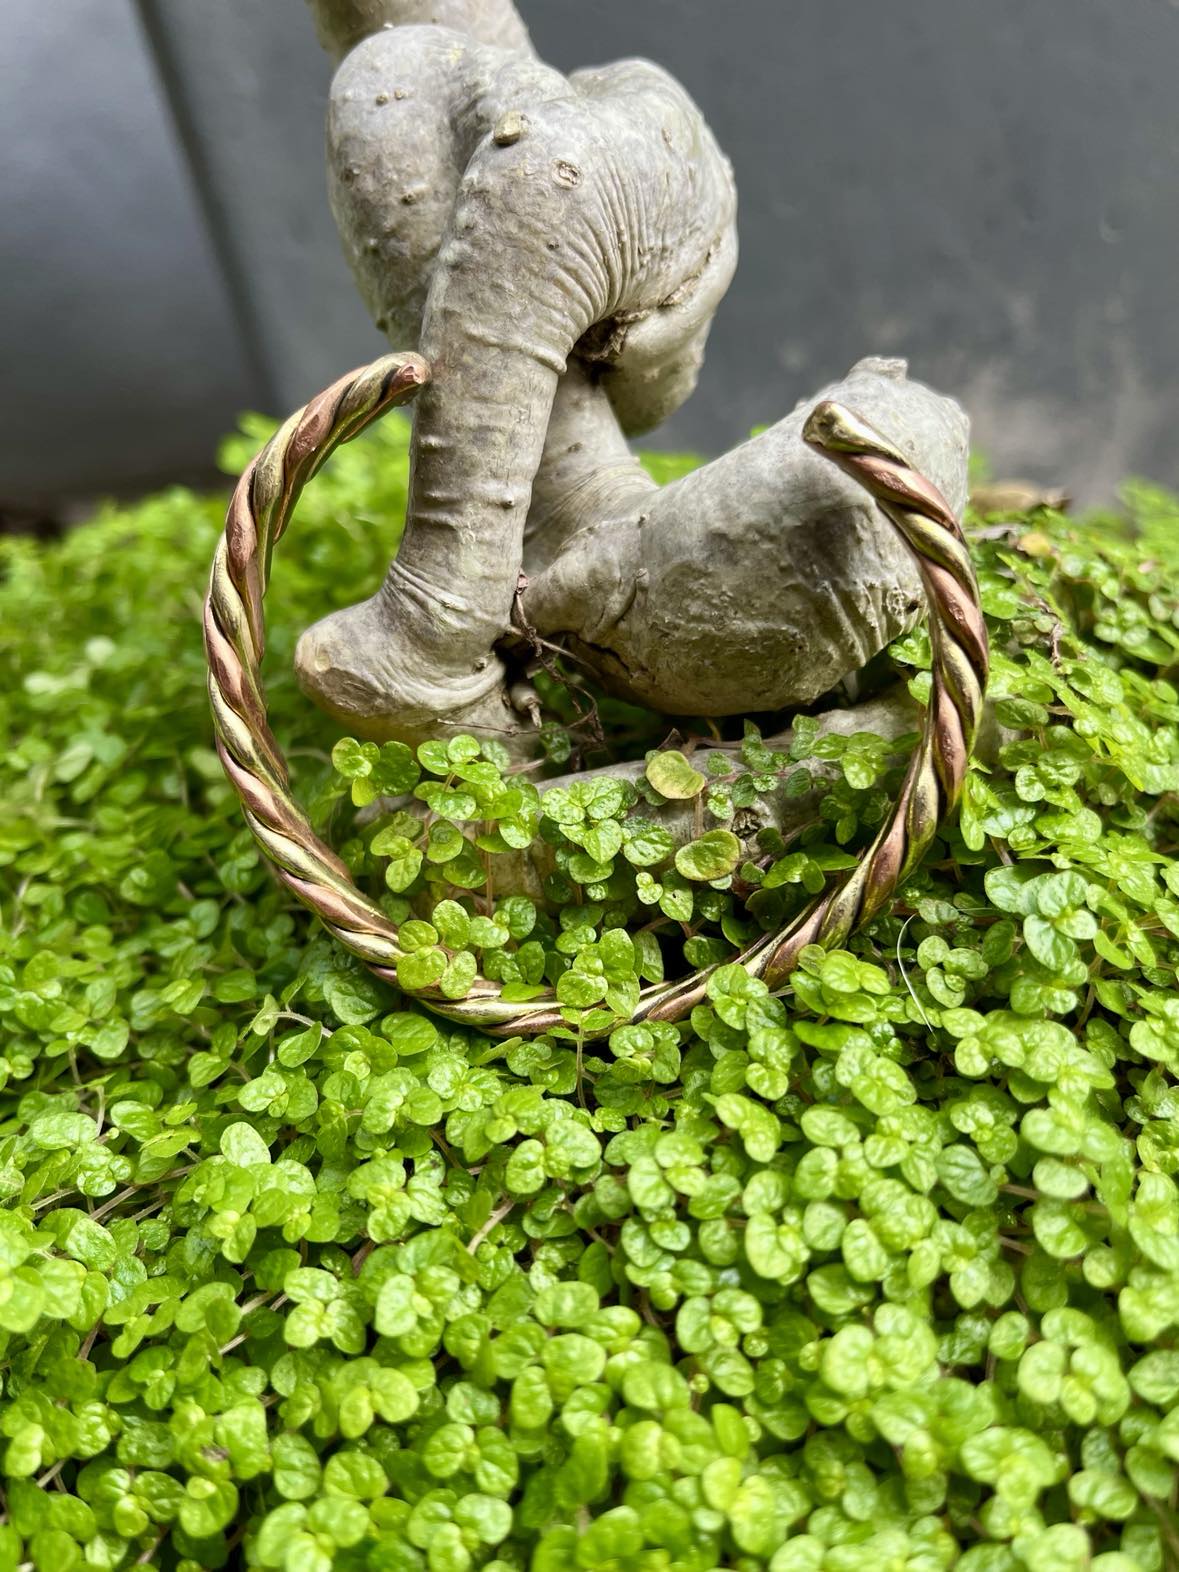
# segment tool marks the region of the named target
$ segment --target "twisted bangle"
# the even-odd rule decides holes
[[[429,381],[429,368],[417,355],[398,353],[343,377],[288,420],[247,468],[234,492],[212,567],[203,617],[209,691],[219,754],[254,837],[281,881],[379,978],[397,984],[398,928],[355,884],[347,867],[320,838],[291,794],[285,761],[269,726],[260,670],[265,644],[263,607],[274,546],[285,532],[300,492],[334,449]],[[960,796],[981,709],[988,668],[987,637],[970,559],[959,525],[941,495],[872,427],[835,403],[825,402],[811,412],[803,438],[843,468],[871,495],[908,547],[920,571],[928,605],[932,650],[932,691],[922,734],[891,816],[850,874],[825,892],[781,930],[762,937],[733,960],[776,990],[784,983],[806,945],[838,946],[860,924],[875,916],[915,865]],[[525,1003],[503,1000],[498,984],[479,976],[463,999],[446,999],[435,985],[407,991],[435,1012],[495,1036],[537,1036],[566,1021],[553,991]],[[643,991],[631,1020],[680,1021],[704,998],[711,968]],[[619,1022],[610,1020],[586,1036],[604,1036]]]

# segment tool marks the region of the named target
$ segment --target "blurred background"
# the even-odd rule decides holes
[[[906,354],[916,375],[959,397],[974,418],[976,441],[996,473],[1062,485],[1083,502],[1108,500],[1131,472],[1179,487],[1179,3],[1175,0],[770,0],[517,0],[543,57],[565,69],[637,53],[659,60],[694,94],[735,166],[741,201],[741,268],[713,329],[705,375],[696,396],[649,444],[719,452],[868,353]],[[285,414],[344,370],[381,352],[341,258],[325,195],[321,128],[330,71],[301,0],[5,0],[5,49],[0,60],[0,506],[11,524],[66,517],[93,496],[212,476],[216,442],[245,407]]]

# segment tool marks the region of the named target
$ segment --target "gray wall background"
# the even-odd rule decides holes
[[[866,353],[907,354],[916,374],[957,395],[973,415],[977,441],[999,472],[1064,484],[1086,501],[1109,498],[1127,472],[1179,484],[1179,3],[1157,0],[518,0],[542,55],[565,69],[633,53],[659,59],[699,100],[738,172],[742,263],[714,328],[702,386],[655,442],[719,451]],[[6,48],[0,66],[0,504],[31,506],[208,473],[217,437],[247,405],[284,413],[349,366],[381,351],[341,261],[324,194],[321,127],[329,71],[300,0],[6,0]]]

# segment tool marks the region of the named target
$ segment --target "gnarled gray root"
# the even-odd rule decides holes
[[[405,26],[371,35],[346,58],[333,84],[329,137],[333,206],[362,290],[378,322],[402,344],[416,343],[434,371],[416,411],[409,511],[401,549],[378,596],[317,623],[301,640],[296,663],[303,686],[339,719],[375,735],[419,736],[441,725],[503,730],[503,669],[493,648],[508,624],[523,554],[523,535],[559,378],[578,345],[629,428],[649,427],[678,405],[695,384],[709,322],[736,263],[732,174],[688,95],[658,68],[637,60],[566,78],[533,60],[440,28]]]
[[[904,362],[867,359],[765,432],[664,489],[633,473],[598,501],[598,516],[561,541],[541,572],[529,562],[530,584],[521,601],[527,620],[542,634],[567,639],[609,687],[665,714],[720,715],[807,706],[912,625],[924,609],[920,579],[895,531],[860,487],[802,442],[804,414],[818,399],[835,398],[872,422],[960,509],[967,493],[968,422],[956,403],[907,378]]]
[[[318,622],[301,640],[295,662],[304,688],[355,732],[411,740],[456,729],[498,736],[518,753],[529,751],[531,722],[508,703],[503,659],[514,610],[535,633],[567,643],[610,689],[676,716],[770,711],[809,703],[875,654],[921,614],[920,581],[893,531],[860,489],[801,443],[802,410],[662,492],[641,471],[622,434],[657,422],[683,399],[695,381],[710,318],[735,264],[732,177],[694,105],[663,72],[637,61],[564,77],[537,62],[506,0],[312,0],[333,38],[373,32],[344,60],[333,85],[328,131],[332,205],[356,279],[375,319],[397,345],[417,345],[434,366],[416,413],[409,515],[401,551],[374,598]],[[903,362],[865,361],[818,397],[837,397],[879,426],[960,508],[965,496],[967,424],[957,405],[906,379]],[[454,28],[415,25],[427,13]],[[529,580],[515,607],[521,564]]]

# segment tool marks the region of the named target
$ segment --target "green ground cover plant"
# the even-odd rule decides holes
[[[722,776],[694,769],[689,742],[654,754],[643,781],[581,783],[543,796],[491,746],[458,737],[417,750],[337,739],[289,676],[296,630],[377,581],[406,498],[406,426],[395,419],[339,456],[306,496],[270,600],[270,709],[304,799],[411,939],[406,984],[483,969],[518,992],[555,982],[567,1025],[544,1041],[496,1041],[451,1027],[371,978],[282,894],[260,861],[212,750],[196,617],[224,502],[176,490],[104,515],[55,544],[3,543],[0,1091],[0,1571],[245,1566],[292,1572],[708,1572],[1083,1572],[1152,1572],[1179,1566],[1179,611],[1179,501],[1141,485],[1127,491],[1127,517],[1077,521],[1046,513],[973,532],[993,643],[996,741],[972,774],[963,810],[890,910],[837,953],[810,953],[784,998],[722,965],[689,1024],[616,1028],[606,1044],[583,1042],[584,1011],[619,1010],[664,969],[720,962],[854,855],[894,795],[904,757],[870,735],[818,741],[804,718],[783,754],[751,728]],[[747,860],[731,824],[768,775],[808,783],[816,758],[839,773],[802,837]],[[549,758],[656,747],[662,733],[637,713],[555,692]],[[495,893],[495,862],[542,837],[552,858],[543,900]],[[699,803],[699,836],[675,852],[649,816],[665,795]],[[918,631],[891,656],[918,694],[929,653]],[[410,792],[421,811],[364,815],[389,791]],[[239,466],[269,429],[254,421],[226,456]]]

